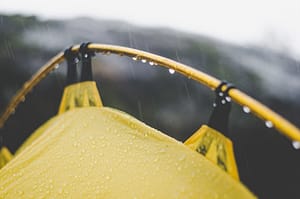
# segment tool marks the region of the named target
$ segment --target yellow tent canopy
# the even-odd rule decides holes
[[[206,198],[255,198],[252,194],[240,183],[202,156],[179,142],[144,124],[125,113],[109,108],[90,107],[74,109],[53,118],[40,128],[44,129],[41,135],[22,151],[0,171],[0,198],[61,198],[65,197],[72,198]]]
[[[66,87],[59,110],[59,115],[51,119],[33,133],[18,151],[14,159],[7,164],[0,172],[0,196],[4,198],[62,198],[66,197],[75,198],[198,198],[231,198],[235,197],[242,198],[255,198],[252,194],[240,183],[200,154],[181,143],[148,126],[125,113],[107,107],[103,107],[94,82],[83,82]],[[92,101],[93,106],[87,104]]]
[[[126,113],[107,107],[103,107],[97,88],[92,80],[66,86],[62,99],[58,115],[52,118],[34,132],[20,148],[13,159],[6,164],[0,171],[0,198],[160,198],[239,198],[256,198],[239,180],[238,174],[234,158],[231,141],[219,132],[204,125],[183,144],[135,119]],[[259,116],[273,123],[275,127],[282,130],[289,137],[300,140],[299,130],[291,124],[259,103],[245,95],[235,88],[229,91],[230,97],[242,104],[247,106]],[[219,81],[205,74],[164,58],[130,49],[111,46],[101,46],[103,51],[109,49],[116,52],[122,52],[131,55],[141,54],[137,59],[146,58],[153,64],[160,64],[172,68],[209,86],[215,88]],[[0,120],[1,127],[11,112],[25,95],[47,74],[53,69],[54,65],[63,59],[61,53],[38,71],[16,96]]]

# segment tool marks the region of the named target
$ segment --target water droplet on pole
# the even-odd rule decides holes
[[[292,144],[293,148],[296,149],[300,149],[300,142],[298,141],[293,141]]]
[[[145,59],[140,60],[143,62],[141,63],[146,63],[148,61]]]
[[[247,114],[251,112],[250,108],[246,106],[243,106],[243,112],[247,113]]]
[[[270,121],[266,121],[265,124],[267,128],[272,128],[273,127],[273,123]]]
[[[231,102],[231,97],[227,96],[225,98],[227,102]]]
[[[79,63],[79,58],[77,56],[74,60],[75,63]]]
[[[176,73],[175,72],[175,70],[173,69],[169,69],[169,73],[172,74]]]

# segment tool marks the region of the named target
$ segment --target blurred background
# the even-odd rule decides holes
[[[42,2],[35,0],[18,1],[14,0],[0,1],[0,112],[3,112],[10,99],[33,74],[52,57],[69,46],[88,41],[126,46],[157,54],[196,68],[220,79],[224,79],[235,84],[238,88],[257,99],[295,124],[300,127],[300,36],[300,27],[297,22],[300,18],[300,3],[292,0],[274,2],[270,1],[195,1],[187,0],[182,2],[166,1],[90,1],[55,1]],[[98,54],[93,60],[94,77],[97,82],[105,106],[115,107],[128,113],[182,142],[203,124],[207,123],[214,99],[214,93],[207,88],[177,73],[172,74],[166,69],[135,61],[126,57]],[[293,148],[292,141],[285,138],[272,128],[267,128],[264,122],[251,115],[244,112],[242,107],[233,104],[230,122],[230,134],[234,144],[241,180],[246,186],[260,198],[298,198],[300,194],[300,151]],[[66,64],[62,63],[59,68],[49,75],[30,93],[1,130],[0,144],[7,146],[14,152],[26,138],[40,125],[56,114],[65,83],[66,73]]]

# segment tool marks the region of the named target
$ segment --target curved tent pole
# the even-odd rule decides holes
[[[88,48],[97,52],[107,54],[111,53],[116,54],[129,56],[136,60],[148,61],[150,65],[159,65],[171,69],[212,89],[215,90],[221,82],[221,81],[205,73],[188,66],[167,58],[143,51],[131,48],[113,45],[98,44],[90,43]],[[242,106],[247,106],[254,115],[265,121],[271,126],[275,128],[284,135],[291,139],[291,140],[300,142],[300,129],[261,103],[250,97],[238,89],[234,88],[229,90],[228,94],[234,101]],[[2,128],[4,124],[11,114],[13,113],[20,102],[24,101],[25,96],[44,78],[52,71],[56,69],[58,65],[64,60],[64,52],[60,52],[37,71],[23,86],[12,99],[10,103],[0,118],[0,128]],[[81,45],[77,45],[72,48],[73,51],[78,51]],[[226,90],[226,85],[224,85],[221,90]]]

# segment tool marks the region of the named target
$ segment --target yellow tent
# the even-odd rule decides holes
[[[98,95],[94,82],[85,82],[69,86],[65,90],[60,109],[60,114],[51,119],[38,129],[22,146],[13,160],[0,170],[0,197],[6,198],[133,198],[254,198],[254,196],[239,182],[197,152],[187,147],[182,143],[173,139],[137,120],[127,114],[111,108],[101,106],[101,102],[97,96],[93,106],[88,106],[86,102]],[[72,103],[77,100],[77,106],[67,105]],[[64,107],[69,107],[68,111]]]
[[[92,80],[66,86],[59,110],[59,114],[48,121],[33,133],[19,149],[13,159],[6,164],[0,171],[0,198],[160,198],[202,198],[206,199],[217,198],[239,198],[248,199],[256,197],[238,180],[238,174],[233,154],[231,141],[215,130],[207,126],[203,126],[183,144],[152,128],[123,112],[103,106],[95,84]],[[200,72],[161,57],[156,57],[150,54],[124,48],[104,45],[100,47],[104,52],[108,49],[117,53],[126,53],[131,56],[140,55],[137,59],[146,58],[153,64],[166,65],[195,79],[215,88],[219,81]],[[276,128],[283,129],[286,135],[299,140],[299,130],[288,122],[236,89],[229,91],[230,97],[245,104],[260,116],[271,121]],[[0,127],[5,122],[12,110],[31,89],[62,60],[63,55],[59,54],[43,67],[23,88],[16,96],[0,120]],[[204,148],[205,154],[198,153]],[[76,46],[74,50],[79,50]]]

